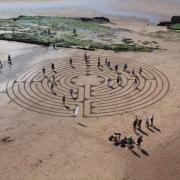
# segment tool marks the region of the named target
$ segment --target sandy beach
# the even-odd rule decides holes
[[[77,69],[69,69],[67,61],[71,56],[80,75],[84,73],[82,69],[78,70],[78,64],[80,67],[83,61],[84,50],[80,50],[68,48],[59,48],[55,51],[47,47],[23,43],[0,41],[0,59],[3,64],[3,69],[0,69],[0,147],[1,151],[0,158],[0,180],[86,180],[179,180],[180,176],[179,170],[180,166],[180,124],[179,120],[180,110],[180,98],[179,94],[180,86],[180,73],[179,69],[180,65],[180,44],[177,35],[170,38],[160,38],[150,34],[159,31],[167,31],[166,27],[159,27],[148,22],[155,22],[160,19],[167,20],[173,15],[178,15],[180,9],[180,5],[179,1],[167,2],[169,1],[158,1],[155,6],[153,1],[144,1],[124,4],[119,0],[113,2],[106,1],[102,7],[103,11],[105,6],[117,11],[112,12],[107,8],[105,13],[99,8],[90,8],[86,11],[84,2],[81,12],[77,7],[73,9],[69,4],[68,9],[65,2],[63,9],[54,8],[37,9],[29,11],[25,7],[20,13],[29,15],[70,16],[86,16],[90,17],[104,15],[110,18],[112,25],[121,28],[126,28],[133,31],[131,34],[124,32],[119,34],[119,37],[129,37],[138,41],[156,41],[161,49],[151,52],[123,52],[117,53],[110,51],[99,50],[93,51],[87,51],[91,61],[90,64],[94,69],[90,71],[92,78],[89,83],[98,82],[95,74],[100,72],[94,64],[99,56],[104,62],[106,57],[110,59],[113,65],[120,61],[125,62],[130,60],[130,63],[137,65],[142,64],[156,72],[154,76],[157,78],[157,90],[161,89],[164,96],[155,103],[131,112],[114,115],[112,110],[116,110],[117,102],[113,102],[110,108],[112,112],[106,116],[109,110],[99,110],[99,116],[85,117],[81,114],[85,113],[90,116],[89,110],[82,111],[82,104],[83,100],[77,101],[80,105],[80,112],[77,118],[48,115],[29,110],[18,105],[18,97],[23,101],[24,92],[18,91],[16,87],[14,89],[16,96],[14,100],[10,99],[6,92],[12,93],[11,88],[7,83],[15,80],[21,74],[25,77],[37,72],[32,70],[38,68],[45,63],[49,68],[51,62],[55,62],[61,70],[57,71],[60,78],[63,74],[67,79],[67,83],[64,77],[61,78],[63,88],[68,86],[68,76]],[[131,135],[135,140],[137,136],[133,131],[132,124],[136,114],[143,119],[142,129],[143,141],[141,149],[136,148],[132,151],[127,148],[116,147],[107,138],[115,132],[121,132],[123,137]],[[0,1],[0,18],[18,16],[20,12],[10,8],[10,12],[2,10],[1,3],[5,6],[10,2],[16,3],[18,1],[3,1]],[[151,114],[155,114],[154,128],[147,129],[144,125],[144,119]],[[135,9],[135,17],[120,16],[121,14],[114,13],[119,11],[119,8],[131,13]],[[33,90],[36,94],[35,86],[30,87],[28,78],[27,77],[26,91],[25,95],[31,94]],[[7,63],[7,57],[9,53],[12,57],[13,65],[9,66]],[[48,89],[39,87],[40,91],[47,93]],[[44,96],[43,103],[52,95]],[[102,98],[102,101],[108,104],[109,98],[106,99]],[[1,139],[9,137],[10,141],[5,142]],[[39,103],[43,99],[37,99],[34,104]],[[142,17],[143,13],[147,14],[143,20]],[[20,82],[20,89],[23,89],[22,82]],[[61,100],[58,105],[62,107]],[[25,1],[19,1],[25,5]],[[152,83],[149,87],[155,87]],[[24,107],[28,101],[24,101]],[[93,1],[90,7],[94,6]],[[124,81],[126,76],[122,76]],[[80,79],[80,86],[82,82],[82,79]],[[90,96],[85,92],[85,96]],[[148,97],[153,99],[153,95]],[[50,107],[54,108],[51,103]],[[56,3],[60,1],[52,1]],[[101,4],[96,6],[101,7]]]

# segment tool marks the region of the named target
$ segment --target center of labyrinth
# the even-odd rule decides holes
[[[169,84],[168,80],[164,74],[158,70],[148,65],[128,59],[121,59],[102,57],[100,61],[101,66],[98,66],[98,57],[94,56],[90,56],[88,64],[84,61],[82,57],[73,57],[73,62],[71,66],[69,63],[69,58],[60,59],[56,59],[39,63],[28,68],[25,72],[21,74],[15,79],[9,82],[7,86],[7,94],[17,104],[29,110],[40,113],[50,115],[66,117],[70,117],[74,115],[74,112],[78,104],[80,110],[78,116],[89,117],[96,117],[114,115],[126,113],[144,108],[155,103],[165,96],[169,89]],[[111,65],[107,67],[106,59],[111,60]],[[123,71],[124,64],[128,65],[127,69]],[[50,64],[54,63],[54,71]],[[62,100],[65,96],[65,102],[63,105]],[[139,73],[139,68],[143,69],[141,73]],[[118,70],[113,67],[118,66]],[[46,71],[42,71],[43,67]]]

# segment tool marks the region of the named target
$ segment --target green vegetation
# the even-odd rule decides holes
[[[108,22],[102,19],[90,18],[63,17],[55,17],[33,16],[19,16],[18,18],[6,19],[0,19],[0,31],[1,29],[0,38],[1,40],[5,40],[22,42],[43,45],[48,46],[52,44],[56,44],[56,46],[63,47],[69,47],[82,48],[94,50],[95,49],[100,49],[118,51],[151,51],[156,48],[144,46],[136,44],[133,40],[129,39],[124,40],[119,44],[117,44],[116,33],[120,33],[121,29],[114,29],[107,26]],[[106,37],[111,38],[108,42]]]
[[[175,23],[177,24],[171,24],[169,27],[169,29],[176,30],[180,30],[180,23]]]

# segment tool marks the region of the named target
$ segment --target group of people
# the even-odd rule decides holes
[[[43,32],[44,35],[47,36],[51,35],[51,30],[49,29],[45,29]]]
[[[142,121],[143,123],[142,119],[137,116],[136,116],[135,120],[133,122],[133,129],[135,133],[136,131],[137,130],[141,130],[142,126]],[[147,116],[147,117],[144,122],[145,123],[145,127],[148,128],[155,126],[154,125],[154,115],[152,114],[151,116]]]
[[[114,67],[114,69],[117,73],[117,76],[116,80],[117,84],[121,85],[123,81],[123,80],[119,73],[118,72],[119,66],[117,63]],[[135,78],[133,83],[134,85],[135,90],[138,86],[139,78],[135,73],[135,68],[133,68],[131,73],[134,78]],[[109,68],[111,68],[111,63],[110,59],[109,62],[106,58],[105,62],[105,66]],[[108,87],[111,87],[112,85],[111,86],[112,78],[110,77],[107,78],[107,83]],[[126,62],[123,67],[123,71],[128,72],[128,65]],[[98,68],[101,69],[99,68],[104,66],[102,65],[101,64],[100,57],[98,57]],[[140,67],[139,70],[139,72],[138,72],[141,77],[142,73],[142,67]]]
[[[133,149],[136,144],[139,150],[141,147],[141,145],[143,141],[143,136],[141,134],[137,133],[137,131],[138,129],[141,133],[142,123],[142,119],[137,116],[136,116],[135,120],[133,122],[133,128],[134,132],[138,135],[137,136],[136,140],[133,139],[131,135],[128,137],[126,136],[122,138],[121,139],[122,135],[122,134],[118,132],[119,133],[115,133],[109,137],[109,141],[111,141],[115,144],[114,145],[118,146],[120,145],[122,147],[126,147],[126,145],[129,149]],[[154,116],[153,114],[149,116],[145,119],[144,123],[146,128],[154,127]]]
[[[55,94],[54,89],[55,86],[57,85],[55,75],[56,73],[55,68],[55,64],[53,63],[51,63],[51,71],[54,73],[51,80],[47,80],[52,84],[50,84],[50,88],[52,93]],[[76,100],[78,95],[79,91],[75,92],[73,91],[75,90],[71,89],[69,91],[70,95],[73,100]],[[44,78],[47,78],[46,74],[46,70],[43,66],[42,71]],[[62,97],[62,104],[65,105],[66,101],[66,97],[64,94]],[[74,114],[77,114],[78,109],[79,111],[79,107],[77,104],[74,110]],[[76,94],[76,97],[73,96]]]
[[[11,65],[12,65],[12,61],[10,53],[8,56],[8,64]],[[0,59],[0,68],[3,68],[3,65]]]
[[[119,66],[117,63],[114,67],[114,69],[117,73],[117,77],[116,80],[117,84],[121,85],[123,83],[123,79],[118,71],[119,70]],[[104,65],[101,64],[101,59],[99,56],[98,59],[97,65],[99,69],[105,65],[107,68],[111,68],[111,61],[106,59],[105,60]],[[133,67],[132,71],[132,75],[135,77],[134,81],[134,85],[136,89],[138,82],[139,77],[135,74],[135,70]],[[53,94],[54,92],[54,86],[56,85],[55,78],[55,74],[54,76],[53,74],[51,83],[50,87]],[[85,52],[83,58],[84,62],[85,60],[86,65],[89,65],[90,61],[89,60],[90,57],[87,54],[87,52]],[[108,77],[106,81],[107,81],[107,85],[108,87],[112,87],[112,83],[113,79],[110,77]],[[126,62],[123,67],[123,71],[128,72],[128,65]],[[52,62],[51,66],[51,70],[55,73],[56,73],[55,68],[55,66]],[[62,103],[65,104],[66,100],[66,96],[64,95],[62,98]],[[71,57],[69,60],[70,67],[71,65],[73,68],[73,61]],[[42,71],[45,78],[46,76],[46,69],[44,68],[42,68]],[[72,98],[74,93],[73,89],[70,89],[70,94]],[[142,73],[142,67],[140,67],[139,70],[139,75],[143,74]],[[53,45],[54,49],[56,49],[56,45],[54,43]],[[8,63],[9,62],[11,61],[10,58],[8,58]],[[74,32],[75,33],[76,33],[75,29]],[[50,32],[47,33],[50,34]],[[78,95],[78,92],[77,93]]]
[[[143,139],[141,135],[138,136],[136,140],[136,141],[133,139],[131,135],[129,137],[125,136],[126,137],[121,138],[122,134],[120,133],[115,133],[109,137],[109,141],[112,141],[113,142],[115,146],[119,146],[120,145],[122,147],[128,147],[128,149],[133,149],[135,146],[136,144],[140,150],[141,144],[143,141]]]
[[[133,68],[131,73],[134,78],[134,82],[133,82],[135,90],[136,88],[137,90],[139,83],[139,76],[143,75],[142,74],[142,67],[140,67],[138,71],[139,75],[138,77],[135,72],[135,68]],[[114,69],[117,73],[117,74],[116,82],[117,84],[122,86],[123,80],[123,79],[119,72],[118,71],[119,69],[119,65],[117,64],[115,64]],[[104,65],[101,64],[101,59],[102,58],[98,57],[98,61],[97,63],[98,69],[99,69],[105,65],[107,68],[111,68],[112,64],[111,66],[111,61],[106,59],[105,60]],[[87,66],[88,66],[90,62],[89,60],[90,56],[87,55],[87,52],[85,52],[83,58],[83,59],[85,62]],[[107,85],[109,88],[112,88],[112,83],[113,79],[110,77],[109,77],[106,79]],[[129,72],[128,69],[128,65],[126,62],[123,67],[123,71],[128,72]],[[73,61],[71,57],[69,60],[69,63],[72,68],[73,66]]]

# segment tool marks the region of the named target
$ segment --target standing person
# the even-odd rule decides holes
[[[141,130],[142,119],[139,119],[137,125],[139,130]]]
[[[87,52],[85,52],[84,55],[84,59],[86,62],[87,58]]]
[[[54,71],[55,70],[55,66],[53,62],[51,65],[51,69]]]
[[[150,118],[150,122],[151,122],[150,126],[153,127],[154,125],[154,115],[152,114]]]
[[[106,58],[105,63],[106,67],[107,66],[108,60]]]
[[[51,84],[51,89],[52,93],[54,89],[54,84],[52,82]]]
[[[66,99],[65,94],[62,98],[63,104],[65,104]]]
[[[137,140],[137,145],[139,150],[141,145],[141,144],[143,141],[143,137],[140,135]]]
[[[135,74],[135,69],[133,67],[132,72],[133,77]]]
[[[72,98],[73,95],[73,89],[70,89],[70,94]]]
[[[139,70],[139,75],[142,75],[142,67],[140,67]]]
[[[117,73],[118,69],[118,65],[115,65],[115,70]]]
[[[121,76],[118,74],[117,79],[117,84],[122,84],[122,80],[123,81]]]
[[[53,49],[56,50],[57,50],[55,42],[53,45]]]
[[[12,62],[10,54],[8,56],[8,62],[11,66],[12,64]]]
[[[136,131],[138,120],[138,118],[137,115],[133,123],[133,127],[134,133]]]
[[[49,28],[48,31],[48,35],[51,35],[51,32]]]
[[[53,84],[55,84],[55,75],[51,76],[53,77]]]
[[[74,36],[77,36],[77,32],[75,28],[74,27],[73,32]]]
[[[74,117],[78,117],[77,116],[79,112],[79,107],[80,109],[79,105],[76,104],[76,106],[74,110]]]
[[[45,68],[42,68],[43,75],[45,76],[45,70],[46,72]]]
[[[137,78],[136,77],[134,80],[134,87],[136,90],[138,82]]]
[[[109,77],[107,80],[108,87],[111,87],[111,83],[112,79]]]
[[[110,68],[111,62],[109,60],[107,63],[108,68]]]
[[[88,59],[87,52],[84,53],[84,59],[87,66],[89,62],[88,63]]]
[[[124,65],[124,71],[127,71],[128,66],[126,62]]]
[[[0,60],[0,68],[2,68],[2,62]]]
[[[149,123],[148,116],[145,121],[145,127],[148,128],[149,128]]]
[[[117,84],[119,84],[120,80],[120,75],[118,73],[117,80]]]
[[[98,67],[99,69],[101,65],[100,62],[100,57],[98,57]]]
[[[72,67],[72,58],[69,59],[69,63]]]

